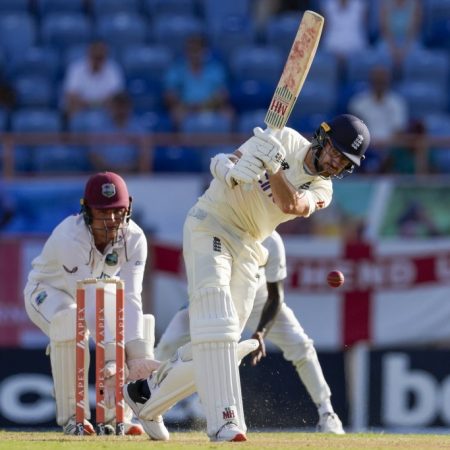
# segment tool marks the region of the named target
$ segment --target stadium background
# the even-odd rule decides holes
[[[68,63],[83,54],[87,43],[95,36],[104,39],[125,73],[126,87],[145,133],[121,135],[124,145],[138,145],[140,158],[139,170],[124,174],[134,198],[134,218],[147,232],[151,253],[145,287],[144,308],[157,316],[157,337],[186,298],[180,253],[183,216],[209,181],[208,164],[211,155],[234,147],[262,120],[280,71],[291,42],[301,14],[297,11],[272,17],[263,30],[254,31],[251,1],[177,0],[0,0],[0,69],[17,94],[17,102],[12,110],[0,109],[0,189],[4,222],[0,234],[0,427],[39,427],[55,425],[48,361],[44,355],[46,341],[29,322],[22,305],[21,292],[32,260],[57,222],[77,211],[85,179],[93,170],[87,157],[89,147],[115,142],[119,137],[106,134],[102,114],[94,110],[65,121],[60,102],[63,76]],[[394,86],[407,98],[411,118],[424,124],[425,134],[406,136],[401,146],[409,149],[412,164],[380,173],[360,173],[336,184],[333,206],[305,222],[298,221],[279,229],[286,241],[290,275],[286,286],[287,300],[316,344],[338,413],[350,431],[371,428],[418,430],[448,427],[450,422],[449,344],[450,215],[448,210],[450,158],[449,61],[450,35],[450,1],[425,0],[421,39],[424,47],[413,59],[414,71],[405,70]],[[164,75],[189,33],[203,31],[214,51],[228,68],[231,102],[237,113],[233,121],[213,113],[191,116],[179,133],[174,131],[160,96]],[[379,62],[389,65],[385,55],[376,50],[378,1],[369,1],[371,22],[367,30],[371,48],[338,70],[335,58],[320,49],[289,124],[309,136],[320,121],[345,111],[351,94],[367,86],[369,68]],[[245,404],[251,427],[312,427],[316,420],[314,409],[291,368],[274,349],[259,370],[243,367]],[[171,426],[189,426],[202,418],[195,400],[176,407],[167,418]],[[326,289],[323,282],[328,268],[341,268],[349,281],[342,290]],[[377,152],[387,151],[393,143],[376,141]]]

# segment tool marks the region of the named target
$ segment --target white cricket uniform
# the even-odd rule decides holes
[[[259,266],[266,265],[267,252],[260,243],[272,233],[279,224],[298,217],[284,212],[274,203],[268,176],[249,190],[240,185],[232,189],[222,182],[214,178],[207,190],[190,211],[184,225],[183,236],[183,251],[188,281],[190,332],[196,382],[207,420],[207,432],[212,440],[216,439],[223,428],[231,422],[245,433],[246,429],[243,408],[237,356],[237,345],[243,328],[251,312],[256,292]],[[282,142],[286,152],[284,173],[289,182],[307,197],[309,204],[309,214],[329,205],[332,195],[331,181],[307,173],[304,169],[304,160],[311,144],[294,129],[285,128],[273,134]],[[245,154],[245,144],[239,149]]]
[[[134,221],[130,220],[123,239],[120,232],[117,242],[108,245],[103,254],[96,249],[92,235],[85,223],[82,215],[73,215],[62,221],[54,230],[46,242],[42,251],[32,262],[32,267],[24,292],[26,310],[30,318],[45,334],[49,335],[50,322],[56,313],[75,304],[77,281],[87,278],[106,278],[118,276],[125,282],[125,342],[143,338],[143,321],[141,292],[147,253],[147,242],[143,231]],[[95,303],[87,298],[86,307],[88,327],[93,331]],[[105,328],[105,340],[108,341],[108,330],[113,331],[113,324]]]

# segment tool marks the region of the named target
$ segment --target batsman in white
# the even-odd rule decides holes
[[[131,198],[124,180],[118,174],[103,171],[90,177],[86,185],[80,214],[69,216],[56,227],[46,242],[42,251],[33,261],[24,292],[26,310],[30,318],[50,339],[49,349],[56,404],[57,422],[67,434],[75,434],[75,352],[76,294],[77,281],[89,278],[108,278],[120,275],[125,284],[125,352],[129,380],[141,378],[160,365],[153,358],[154,332],[153,316],[143,314],[141,294],[144,271],[147,255],[147,240],[142,230],[131,218]],[[116,370],[114,344],[114,335],[107,337],[107,330],[115,327],[105,324],[105,403],[110,421],[114,421],[114,379]],[[155,439],[168,439],[168,433],[160,416],[145,424],[147,433]],[[144,434],[143,426],[132,422],[132,411],[127,407],[125,430],[126,434]],[[94,302],[87,302],[87,324],[91,335],[95,337]],[[87,419],[84,424],[85,434],[94,434],[94,429]],[[89,405],[85,398],[86,418],[90,417]],[[87,370],[89,363],[89,351],[87,355],[85,381],[87,388]]]
[[[331,392],[323,374],[313,342],[305,332],[292,310],[284,301],[283,280],[287,277],[285,248],[281,236],[275,231],[261,243],[268,251],[268,257],[266,265],[260,268],[257,288],[253,308],[248,319],[246,327],[251,330],[255,330],[251,338],[258,339],[259,347],[251,355],[251,363],[255,367],[262,357],[266,356],[264,338],[266,337],[281,349],[286,360],[292,362],[300,378],[318,409],[319,419],[317,431],[338,434],[344,434],[342,423],[333,409],[331,402]],[[155,351],[155,358],[161,361],[170,358],[176,349],[190,341],[188,308],[183,306],[174,316],[161,337]]]
[[[370,140],[370,134],[365,124],[355,116],[341,114],[329,122],[321,124],[311,142],[290,127],[270,132],[255,127],[253,136],[231,155],[220,154],[212,158],[210,168],[214,178],[209,187],[190,211],[184,225],[183,248],[188,284],[191,343],[180,348],[175,355],[148,379],[125,385],[124,394],[126,400],[144,423],[163,413],[176,402],[197,388],[207,421],[207,434],[212,441],[245,441],[247,428],[244,420],[238,362],[243,353],[238,341],[252,309],[257,287],[258,267],[266,264],[267,252],[260,243],[269,236],[280,223],[300,217],[308,217],[316,211],[328,207],[332,197],[332,178],[340,178],[360,164]],[[190,364],[195,371],[195,384],[186,379],[191,373]]]

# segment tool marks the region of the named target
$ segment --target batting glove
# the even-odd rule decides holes
[[[264,166],[269,173],[273,174],[278,172],[284,159],[286,156],[286,151],[282,143],[277,138],[258,127],[253,130],[255,138],[255,144],[251,149],[253,156],[261,160]]]

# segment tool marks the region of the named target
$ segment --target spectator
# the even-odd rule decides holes
[[[368,10],[366,0],[322,0],[320,9],[326,20],[326,25],[324,28],[323,45],[323,49],[338,57],[341,64],[345,64],[347,58],[354,53],[364,51],[368,46]]]
[[[404,210],[397,220],[398,232],[401,237],[407,238],[428,237],[426,238],[440,236],[441,234],[436,224],[424,205],[419,200],[413,200],[406,205]]]
[[[408,125],[409,117],[407,104],[404,98],[390,89],[391,77],[390,70],[383,66],[376,66],[371,69],[369,78],[370,84],[368,89],[356,94],[350,98],[348,109],[350,113],[361,117],[370,129],[374,144],[368,152],[365,167],[368,172],[377,172],[382,171],[387,160],[387,153],[377,149],[377,143],[382,144],[387,143],[401,132],[405,132]]]
[[[11,110],[15,107],[16,101],[16,94],[14,89],[11,85],[7,80],[3,73],[0,72],[0,109]]]
[[[94,41],[89,46],[86,57],[80,60],[75,61],[68,67],[64,83],[64,107],[66,112],[69,117],[80,110],[94,108],[101,108],[105,107],[114,94],[122,91],[124,87],[123,73],[119,66],[114,62],[108,58],[108,49],[105,43],[101,41]]]
[[[406,56],[410,50],[420,46],[420,35],[423,12],[421,2],[417,0],[383,0],[380,10],[380,45],[381,49],[389,51],[396,69],[400,69]]]
[[[208,50],[204,37],[200,35],[193,35],[186,41],[185,56],[171,67],[170,66],[165,82],[164,98],[174,125],[178,130],[187,114],[203,111],[217,111],[232,116],[233,111],[229,101],[229,96],[227,82],[227,76],[224,66],[217,60],[213,58]]]
[[[137,172],[140,168],[140,155],[138,146],[131,144],[125,140],[122,142],[118,142],[112,145],[105,145],[93,147],[89,154],[91,163],[96,170],[112,170],[118,172]],[[116,133],[120,139],[125,134],[143,134],[144,130],[140,122],[134,115],[130,98],[126,93],[122,92],[114,95],[109,104],[109,112],[104,130],[105,132]]]

